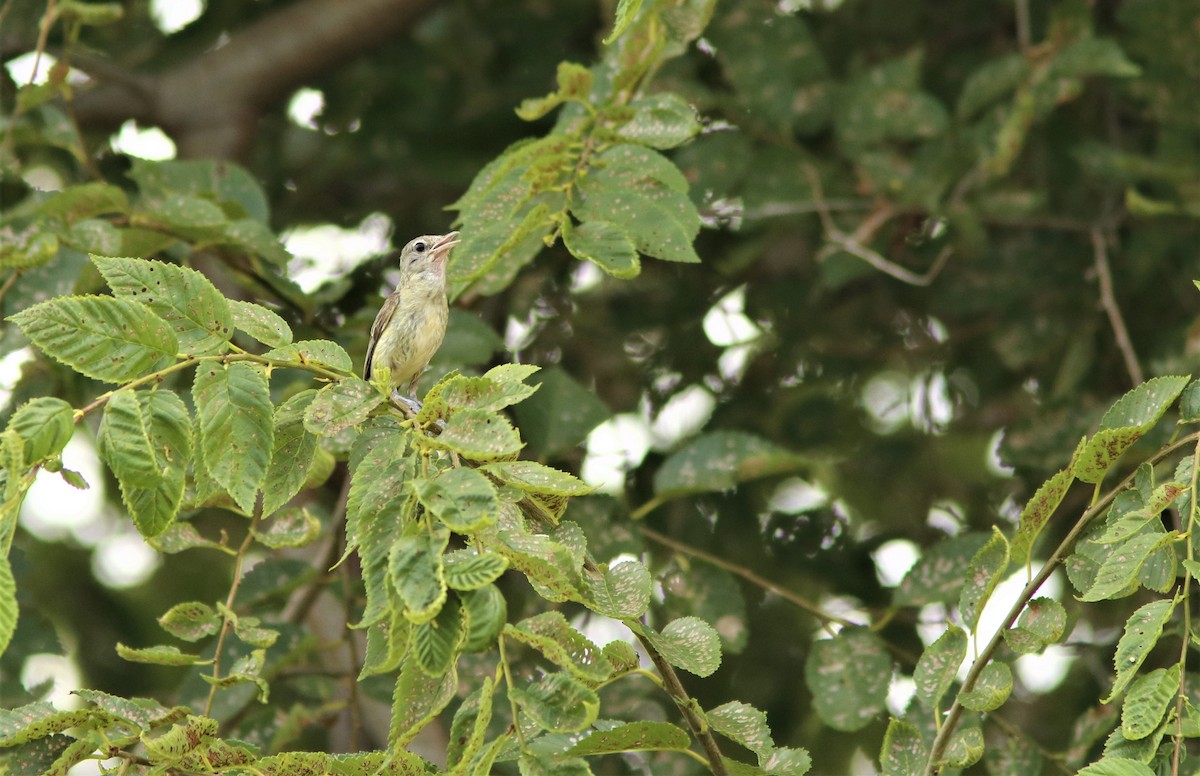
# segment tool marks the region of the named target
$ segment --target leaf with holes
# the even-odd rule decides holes
[[[266,374],[262,369],[242,362],[225,365],[207,362],[198,366],[193,386],[193,397],[200,423],[202,454],[210,476],[227,491],[241,509],[248,513],[253,510],[257,493],[265,480],[273,449],[274,423],[272,402]]]

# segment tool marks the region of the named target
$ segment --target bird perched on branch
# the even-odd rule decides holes
[[[420,376],[443,341],[448,319],[448,306],[445,268],[450,250],[459,243],[457,231],[442,235],[426,235],[415,238],[404,247],[400,255],[401,276],[397,287],[384,303],[372,325],[363,376],[370,382],[372,374],[388,368],[394,397],[399,398],[415,411],[422,405],[415,398],[415,390]],[[406,391],[406,396],[399,395],[401,390]]]

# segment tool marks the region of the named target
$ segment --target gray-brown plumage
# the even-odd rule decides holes
[[[418,379],[444,339],[448,317],[448,308],[445,269],[449,252],[457,243],[458,231],[443,235],[425,235],[412,240],[403,248],[400,258],[401,278],[395,290],[384,303],[372,325],[363,376],[369,381],[373,372],[385,366],[390,369],[390,382],[393,390],[404,392],[408,399],[414,399]]]

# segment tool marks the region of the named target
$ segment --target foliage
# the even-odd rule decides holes
[[[215,2],[178,34],[153,33],[142,6],[55,0],[0,8],[26,49],[59,56],[45,81],[2,93],[0,260],[4,355],[32,346],[0,434],[0,758],[10,773],[63,773],[80,762],[116,757],[128,773],[731,773],[844,773],[867,750],[885,774],[1181,773],[1200,733],[1189,597],[1194,578],[1200,393],[1192,340],[1200,133],[1194,114],[1194,8],[1177,0],[1099,8],[1068,0],[985,20],[970,4],[844,4],[622,0],[596,16],[567,3],[454,3],[376,16],[375,25],[409,24],[392,43],[343,38],[356,57],[279,58],[254,35],[337,33],[338,25],[270,25],[322,4],[300,0],[268,9]],[[357,376],[384,258],[305,291],[281,234],[317,219],[354,223],[378,208],[399,215],[397,234],[431,232],[446,201],[462,237],[449,269],[455,312],[416,413]],[[112,507],[168,565],[138,592],[106,590],[84,573],[80,549],[31,532],[21,511],[36,481],[49,477],[111,494]],[[602,494],[582,480],[580,444],[615,411],[650,428],[653,448]],[[113,115],[161,124],[189,150],[218,147],[217,157],[151,161],[106,150]],[[31,654],[64,652],[59,634],[85,672],[76,705],[62,709],[19,679]],[[1084,657],[1049,695],[1022,679],[1022,662],[1069,641]],[[287,91],[307,81],[326,97],[316,133],[284,119]],[[881,584],[874,550],[898,538],[921,552],[899,584]],[[279,78],[193,77],[259,52]],[[1023,570],[1025,585],[994,633],[985,629],[1002,582]],[[711,409],[676,434],[672,404],[700,394]],[[107,471],[72,471],[71,441],[89,439]],[[1062,567],[1074,596],[1042,586]],[[997,439],[1009,474],[989,462]]]

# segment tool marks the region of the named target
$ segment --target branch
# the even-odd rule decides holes
[[[174,68],[157,74],[131,74],[125,78],[105,77],[97,67],[92,71],[105,80],[97,88],[79,93],[73,104],[81,125],[110,129],[129,118],[161,126],[171,133],[184,157],[238,158],[248,150],[260,114],[306,80],[392,38],[429,7],[434,0],[300,0],[233,33],[227,41]],[[86,70],[86,61],[78,62]]]
[[[1100,303],[1106,314],[1113,329],[1116,343],[1121,353],[1128,373],[1135,387],[1145,381],[1144,375],[1115,297],[1111,273],[1107,256],[1107,244],[1104,236],[1099,227],[1095,227],[1090,230],[1095,266],[1099,282],[1100,294]]]

